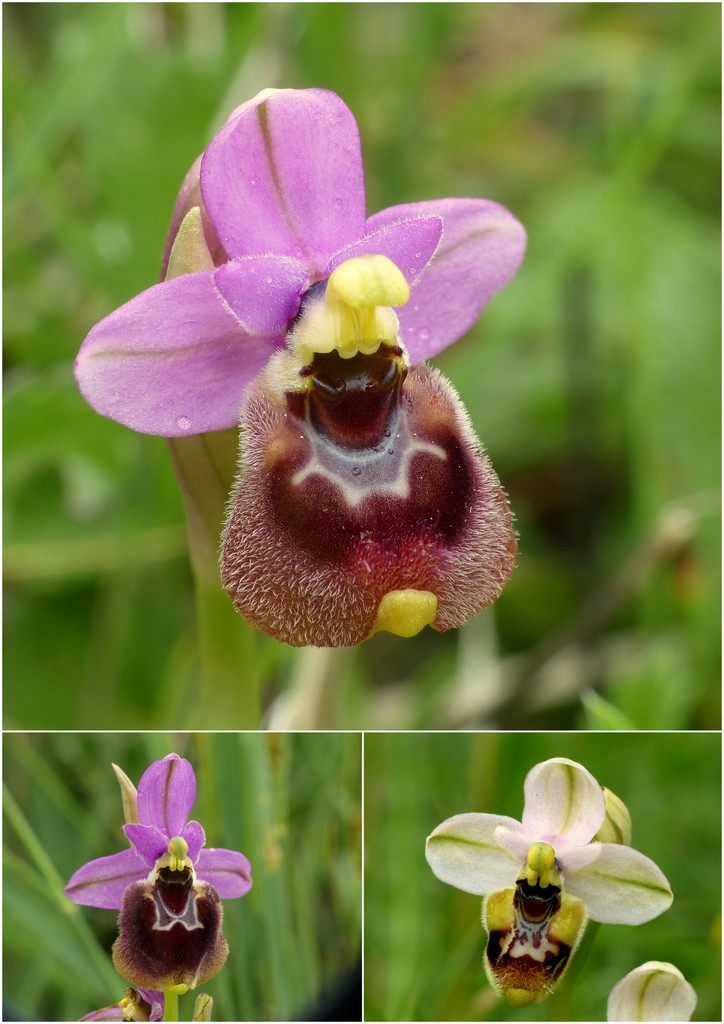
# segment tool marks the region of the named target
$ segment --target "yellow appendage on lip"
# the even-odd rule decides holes
[[[376,620],[370,636],[379,631],[387,631],[402,637],[412,637],[421,631],[424,627],[433,623],[436,616],[438,603],[436,595],[430,592],[410,589],[387,592],[380,602]]]
[[[342,358],[351,358],[360,352],[365,355],[374,354],[382,343],[396,344],[399,325],[396,314],[391,307],[404,305],[409,299],[409,285],[399,268],[386,256],[370,254],[351,258],[336,268],[329,277],[323,301],[310,304],[288,340],[303,365],[311,361],[314,355],[337,351]]]

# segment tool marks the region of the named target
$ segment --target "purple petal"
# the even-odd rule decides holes
[[[190,821],[184,828],[180,834],[188,845],[188,856],[195,865],[198,856],[205,843],[205,834],[201,825],[195,821]]]
[[[124,1009],[119,1002],[92,1012],[80,1019],[81,1022],[90,1021],[123,1021],[126,1019]]]
[[[273,252],[303,260],[312,277],[321,277],[330,254],[364,233],[365,192],[358,131],[353,115],[338,96],[323,89],[265,91],[235,113],[207,147],[201,166],[201,189],[206,209],[224,248],[232,257]]]
[[[473,324],[491,296],[507,284],[520,266],[525,249],[526,235],[522,225],[503,207],[491,201],[461,198],[437,200],[402,205],[384,210],[369,219],[366,226],[368,232],[402,219],[423,215],[437,215],[443,218],[443,236],[435,257],[412,292],[410,302],[398,312],[402,338],[414,363],[430,358],[461,337]]]
[[[213,284],[213,272],[200,272],[175,278],[152,287],[116,310],[92,329],[83,344],[76,361],[76,379],[83,396],[101,414],[141,432],[170,436],[180,436],[230,428],[238,424],[239,410],[245,388],[254,379],[283,338],[251,338],[245,335]]]
[[[196,795],[196,782],[193,768],[189,762],[175,754],[171,754],[162,760],[154,762],[143,775],[138,786],[138,800],[139,816],[142,823],[156,826],[167,838],[179,835],[186,824]]]
[[[367,254],[377,254],[386,256],[394,262],[402,272],[411,286],[417,282],[429,262],[434,255],[441,238],[443,227],[442,219],[436,217],[418,217],[383,226],[367,234],[360,240],[349,245],[332,257],[329,264],[330,272],[343,262],[356,256]]]
[[[147,868],[143,861],[136,853],[134,849],[128,849],[112,855],[96,859],[86,864],[75,872],[65,887],[64,892],[72,900],[78,904],[109,909],[120,909],[123,894],[128,885],[147,876]]]
[[[250,336],[261,337],[280,336],[286,333],[289,321],[293,319],[299,309],[301,293],[310,285],[305,266],[287,257],[261,256],[233,260],[218,269],[214,276],[214,284],[234,314],[242,331]]]
[[[208,882],[217,892],[221,898],[236,898],[245,895],[252,886],[251,873],[251,865],[247,858],[241,853],[220,848],[207,848],[201,850],[196,866],[196,873],[199,878]]]
[[[169,836],[165,835],[152,825],[136,824],[128,824],[124,826],[124,831],[127,837],[133,844],[138,854],[145,862],[149,868],[153,867],[158,859],[167,852]]]
[[[163,992],[143,988],[139,986],[137,991],[145,1001],[152,1007],[149,1019],[151,1021],[158,1021],[162,1020],[165,1003],[165,997]]]

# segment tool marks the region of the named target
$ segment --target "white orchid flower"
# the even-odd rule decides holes
[[[587,919],[604,923],[641,924],[659,915],[671,905],[673,896],[667,879],[654,862],[629,846],[594,840],[606,817],[606,804],[602,787],[582,765],[564,758],[554,758],[532,767],[524,783],[525,804],[521,823],[509,817],[485,813],[465,813],[451,817],[435,828],[426,841],[427,861],[438,878],[469,893],[484,896],[483,920],[489,935],[485,963],[492,986],[515,1006],[525,1006],[548,995],[561,977],[583,933]]]

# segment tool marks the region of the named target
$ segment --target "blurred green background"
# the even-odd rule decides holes
[[[367,734],[364,739],[365,785],[365,1020],[411,1021],[546,1020],[546,1003],[517,1011],[495,996],[486,979],[482,963],[485,938],[480,919],[481,899],[438,881],[425,861],[425,838],[445,818],[468,811],[498,813],[520,820],[523,809],[523,781],[533,764],[561,755],[580,762],[628,805],[633,825],[632,846],[654,860],[669,879],[674,895],[673,907],[656,919],[640,926],[602,925],[572,993],[572,1020],[605,1020],[607,995],[620,978],[647,960],[673,961],[698,992],[694,1021],[721,1021],[721,736],[717,734],[446,734]]]
[[[190,816],[204,826],[208,845],[241,850],[252,862],[253,889],[242,899],[224,901],[224,934],[231,948],[226,967],[201,989],[214,997],[214,1021],[318,1019],[320,998],[331,998],[343,982],[359,975],[361,896],[361,817],[360,794],[361,741],[359,734],[248,734],[144,735],[78,734],[4,735],[4,1020],[76,1020],[92,1010],[119,1001],[126,985],[111,965],[110,950],[117,933],[116,912],[75,905],[62,894],[62,885],[87,861],[125,848],[120,791],[110,762],[122,767],[136,785],[150,762],[174,751],[192,761],[197,778],[197,798]],[[193,996],[181,1000],[181,1014],[190,1019]]]
[[[307,707],[309,679],[318,687],[312,725],[364,727],[718,728],[720,720],[720,8],[718,4],[89,4],[3,4],[5,107],[5,724],[21,728],[205,727],[190,711],[198,672],[193,599],[181,500],[165,443],[99,418],[79,397],[72,378],[72,358],[93,323],[156,281],[174,197],[188,167],[232,108],[264,86],[327,87],[340,93],[356,115],[361,131],[370,213],[394,203],[457,195],[488,196],[512,209],[529,231],[529,253],[515,281],[493,301],[469,335],[436,361],[458,388],[512,502],[520,538],[519,564],[499,603],[454,634],[424,633],[410,642],[381,634],[355,651],[303,655],[259,635],[252,640],[266,706],[293,689]]]

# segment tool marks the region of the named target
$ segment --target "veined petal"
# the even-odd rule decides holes
[[[201,850],[205,843],[205,833],[203,827],[197,821],[190,821],[183,829],[180,834],[186,842],[188,846],[188,856],[195,865]]]
[[[189,762],[175,754],[171,754],[162,760],[154,762],[143,774],[138,787],[138,798],[139,816],[143,824],[153,825],[169,838],[180,834],[187,822],[196,794],[196,784],[194,770]]]
[[[616,984],[610,993],[607,1006],[607,1018],[608,1022],[621,1021],[631,1022],[640,1021],[689,1021],[696,1006],[698,995],[682,974],[674,965],[667,962],[650,961],[634,969]]]
[[[520,824],[510,818],[484,813],[464,813],[449,818],[436,827],[426,841],[426,858],[435,875],[443,881],[467,892],[478,895],[484,895],[493,890],[513,884],[519,867],[519,860],[507,850],[499,846],[495,838],[495,830],[502,825],[509,827]]]
[[[84,397],[99,413],[141,432],[169,436],[180,436],[236,427],[245,386],[256,376],[284,337],[254,338],[244,334],[213,283],[213,272],[201,272],[180,276],[150,288],[109,315],[91,330],[80,350],[75,367],[76,380]]]
[[[527,775],[524,786],[525,802],[522,823],[525,830],[561,850],[568,846],[582,846],[589,842],[596,833],[605,816],[605,802],[601,788],[594,778],[582,765],[564,758],[553,758],[533,767]]]
[[[215,286],[231,309],[242,331],[249,336],[262,337],[284,335],[290,322],[299,310],[301,294],[308,282],[306,270],[302,264],[290,258],[270,255],[231,260],[214,273]]]
[[[382,255],[388,257],[402,272],[411,287],[417,282],[437,250],[442,234],[443,227],[442,220],[438,217],[423,216],[384,225],[369,233],[363,238],[347,246],[332,257],[329,263],[329,271],[333,270],[342,263],[356,256],[368,254]]]
[[[204,203],[223,246],[232,257],[270,252],[302,259],[312,275],[320,276],[331,253],[363,234],[365,195],[359,136],[353,114],[336,94],[320,89],[290,90],[263,93],[237,111],[206,148],[201,167],[201,189]]]
[[[158,859],[167,852],[168,836],[152,825],[136,824],[126,824],[123,829],[127,837],[135,848],[137,853],[145,862],[149,868],[153,867]]]
[[[84,865],[74,873],[64,889],[65,894],[77,904],[110,909],[120,909],[123,894],[128,885],[140,880],[147,875],[147,868],[144,862],[136,853],[134,849],[128,849],[112,855],[96,859]]]
[[[245,895],[252,886],[251,865],[247,858],[241,853],[221,848],[206,848],[201,850],[196,865],[197,876],[211,885],[221,898],[236,898]]]
[[[502,206],[487,200],[461,198],[427,201],[390,207],[367,220],[368,232],[402,219],[424,215],[439,215],[443,221],[443,237],[434,259],[412,291],[409,303],[399,311],[402,339],[414,364],[430,358],[458,339],[471,327],[490,298],[510,281],[520,266],[526,246],[526,234],[521,224]]]
[[[165,996],[163,992],[138,987],[138,992],[141,996],[151,1007],[151,1012],[149,1016],[149,1021],[161,1021],[163,1018],[163,1013],[165,1005]]]
[[[604,843],[599,846],[599,854],[593,862],[575,871],[569,870],[565,876],[566,891],[584,901],[591,919],[602,923],[641,924],[658,916],[671,906],[673,897],[668,880],[654,862],[638,851],[621,845]]]

